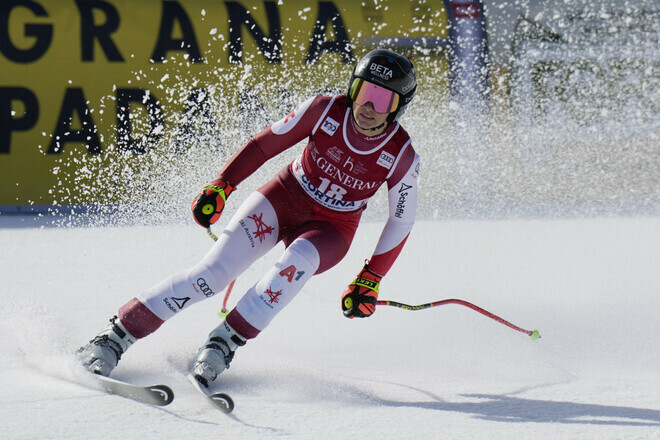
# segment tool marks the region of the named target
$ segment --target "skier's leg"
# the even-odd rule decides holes
[[[173,275],[124,304],[119,310],[118,317],[112,318],[112,324],[104,329],[92,340],[79,350],[79,358],[86,367],[99,374],[108,375],[117,364],[123,352],[137,340],[150,334],[160,327],[164,321],[174,316],[179,312],[223,290],[233,279],[274,246],[277,241],[279,227],[275,209],[262,193],[254,192],[241,206],[208,254],[197,264],[191,268]]]
[[[316,247],[306,239],[296,239],[285,251],[279,260],[239,301],[236,307],[231,311],[226,320],[210,333],[207,342],[200,350],[191,367],[195,377],[204,387],[209,387],[219,374],[228,367],[237,348],[245,344],[246,340],[254,337],[269,324],[279,311],[286,307],[316,271],[319,265],[320,258]]]
[[[241,298],[236,306],[228,315],[225,321],[210,333],[208,341],[200,350],[192,365],[193,375],[203,386],[209,387],[221,372],[228,368],[237,348],[245,344],[247,340],[255,337],[264,330],[279,312],[290,303],[311,277],[337,264],[345,255],[349,248],[351,235],[348,240],[334,226],[327,222],[313,222],[302,227],[289,239],[293,239],[278,262]]]
[[[226,229],[220,234],[216,243],[206,256],[197,264],[188,270],[172,275],[153,287],[141,293],[136,299],[163,321],[164,321],[195,304],[220,292],[234,279],[255,261],[267,253],[277,242],[279,226],[275,210],[266,197],[259,192],[255,192],[245,202],[230,222]],[[131,332],[139,330],[146,335],[152,332],[150,328],[142,329],[143,323],[140,319],[134,323],[128,316],[134,309],[121,312],[120,318]]]
[[[348,252],[353,236],[350,232],[341,232],[330,222],[318,221],[305,224],[289,237],[284,240],[288,245],[279,262],[246,293],[227,317],[227,322],[245,339],[255,338],[270,322],[296,295],[313,275],[321,273],[336,265]],[[291,270],[296,270],[296,280],[290,280]],[[282,294],[272,301],[271,298],[280,290]]]

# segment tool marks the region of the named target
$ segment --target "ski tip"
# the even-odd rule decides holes
[[[169,405],[174,399],[174,393],[172,389],[168,386],[164,385],[154,385],[148,388],[152,391],[152,393],[160,395],[162,399],[158,405],[163,406]]]
[[[217,393],[208,396],[212,401],[216,407],[217,407],[223,412],[227,414],[231,413],[234,408],[234,404],[233,400],[229,395],[222,393]]]
[[[529,335],[532,340],[536,340],[540,338],[541,338],[540,334],[538,330],[535,329],[531,331]]]
[[[98,383],[109,393],[114,394],[140,402],[158,406],[164,406],[170,404],[174,398],[174,392],[168,385],[159,384],[144,386],[135,384],[100,375],[93,375]]]

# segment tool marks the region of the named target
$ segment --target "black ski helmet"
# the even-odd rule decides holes
[[[351,87],[356,79],[360,78],[388,89],[399,95],[399,106],[388,116],[387,121],[391,124],[403,115],[408,105],[412,100],[415,94],[417,86],[415,69],[411,61],[402,55],[387,49],[376,49],[367,53],[356,65],[351,76],[347,93],[347,105],[352,109]]]

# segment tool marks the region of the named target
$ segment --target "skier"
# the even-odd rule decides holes
[[[234,154],[213,182],[204,188],[192,203],[193,216],[201,226],[208,227],[219,219],[228,198],[241,183],[268,160],[305,139],[307,143],[300,156],[245,200],[207,255],[193,268],[173,275],[124,304],[107,327],[78,351],[78,358],[91,372],[108,376],[131,344],[157,330],[165,321],[194,304],[219,292],[280,241],[287,247],[278,262],[243,296],[218,327],[213,330],[191,364],[191,373],[203,387],[210,388],[220,373],[228,368],[236,350],[265,329],[271,321],[294,297],[311,277],[335,266],[346,254],[368,200],[384,182],[388,184],[389,216],[373,254],[343,293],[341,303],[343,314],[349,318],[369,317],[374,313],[381,279],[385,276],[398,256],[412,228],[416,214],[418,178],[420,159],[412,147],[410,137],[397,121],[413,99],[417,87],[415,69],[409,59],[390,50],[378,49],[367,53],[354,68],[346,95],[311,97],[288,115],[259,133]]]

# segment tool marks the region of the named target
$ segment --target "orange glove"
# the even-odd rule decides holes
[[[347,287],[342,296],[342,308],[344,316],[351,318],[359,317],[360,318],[371,316],[375,311],[378,295],[379,283],[383,277],[369,270],[367,263],[364,267],[356,279]]]
[[[198,224],[206,228],[217,221],[220,217],[225,205],[226,199],[235,188],[223,179],[216,179],[208,185],[204,187],[194,200],[191,207],[194,218]]]

